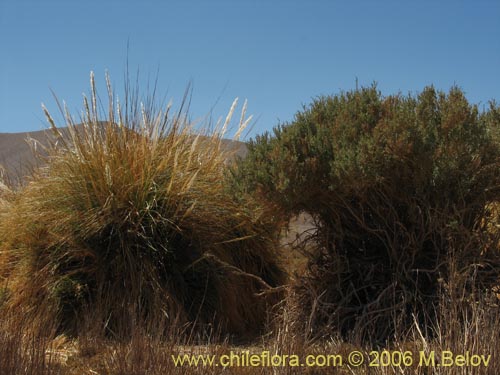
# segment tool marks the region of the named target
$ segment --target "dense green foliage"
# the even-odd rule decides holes
[[[333,326],[345,333],[356,326],[373,337],[387,338],[398,324],[408,325],[414,312],[420,320],[433,319],[435,300],[439,289],[471,292],[476,285],[488,286],[496,283],[498,275],[498,230],[491,230],[492,205],[499,200],[500,186],[499,107],[492,103],[489,110],[482,112],[468,102],[461,89],[454,87],[447,94],[428,86],[417,96],[394,95],[385,97],[374,86],[316,99],[296,115],[293,122],[279,126],[249,143],[249,155],[233,173],[236,191],[251,192],[258,198],[272,203],[285,218],[306,211],[317,222],[318,230],[308,247],[316,247],[311,256],[309,272],[296,287],[309,332],[320,333]]]

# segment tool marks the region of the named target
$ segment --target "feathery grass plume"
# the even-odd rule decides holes
[[[4,184],[0,178],[0,210],[4,209],[4,208],[8,203],[7,199],[7,195],[10,194],[10,190],[7,185]]]
[[[13,191],[4,177],[4,170],[0,165],[0,216],[4,214],[7,210],[9,206],[13,195]],[[8,255],[5,250],[1,246],[4,240],[0,235],[0,270],[4,270],[8,268],[9,261],[8,259]],[[5,284],[6,282],[6,276],[0,271],[0,308],[1,308],[6,299],[7,291]]]
[[[126,332],[133,319],[164,320],[170,323],[189,323],[202,330],[214,323],[221,332],[251,335],[263,329],[268,308],[278,298],[274,288],[282,284],[285,277],[276,252],[277,224],[266,220],[265,208],[245,197],[236,200],[225,186],[225,165],[232,156],[224,145],[224,136],[237,103],[235,100],[221,131],[210,133],[198,131],[188,122],[183,103],[176,114],[170,105],[161,110],[157,108],[153,98],[141,105],[136,92],[127,91],[124,105],[118,104],[107,78],[109,105],[104,118],[99,108],[93,73],[91,76],[91,99],[84,98],[84,111],[78,124],[61,104],[67,128],[59,128],[48,110],[43,108],[56,139],[47,151],[46,166],[39,168],[0,218],[0,235],[4,240],[1,250],[11,252],[9,272],[13,297],[10,302],[26,313],[35,313],[39,302],[46,299],[59,306],[61,329],[75,332],[80,314],[89,307],[99,306],[101,322],[112,333]],[[242,118],[241,125],[248,123]]]

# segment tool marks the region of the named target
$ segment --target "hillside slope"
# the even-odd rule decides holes
[[[50,138],[50,132],[46,130],[18,133],[0,133],[0,167],[5,174],[6,178],[10,179],[14,183],[19,182],[20,177],[29,174],[32,167],[37,163],[33,153],[34,147],[39,150],[41,146],[47,146]]]

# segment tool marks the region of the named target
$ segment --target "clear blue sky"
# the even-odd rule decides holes
[[[252,135],[292,119],[295,112],[317,95],[354,89],[356,76],[362,86],[376,81],[383,94],[417,92],[430,83],[446,91],[453,83],[462,87],[471,102],[486,104],[491,99],[500,100],[500,1],[295,1],[291,0],[229,1],[142,1],[0,0],[0,132],[38,131],[46,126],[40,105],[43,101],[53,113],[58,111],[50,89],[61,99],[66,100],[72,113],[78,116],[83,92],[88,92],[90,70],[94,71],[103,97],[104,74],[107,69],[117,89],[122,87],[129,40],[128,60],[131,70],[140,69],[144,90],[148,74],[154,78],[159,68],[159,93],[179,104],[188,81],[193,83],[191,116],[199,119],[212,109],[215,117],[225,115],[234,97],[248,98],[248,111],[258,119]]]

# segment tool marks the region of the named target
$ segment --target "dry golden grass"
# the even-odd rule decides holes
[[[500,318],[498,306],[492,305],[488,297],[480,298],[465,309],[463,305],[452,304],[443,297],[441,304],[441,320],[445,325],[430,327],[433,332],[432,338],[423,334],[427,329],[416,324],[399,339],[380,347],[366,341],[361,342],[356,339],[357,333],[353,331],[350,340],[333,337],[325,341],[307,344],[299,335],[294,335],[290,316],[285,313],[273,334],[246,346],[236,346],[212,337],[206,337],[204,343],[152,335],[136,326],[129,339],[118,341],[109,339],[101,335],[81,335],[77,340],[56,334],[48,327],[46,331],[33,333],[29,324],[19,325],[19,319],[3,314],[0,319],[0,374],[62,374],[66,375],[89,374],[131,375],[150,374],[154,375],[173,374],[339,374],[363,375],[368,374],[448,375],[463,374],[495,375],[500,373],[500,358],[497,349],[500,345]],[[319,355],[340,354],[343,359],[342,367],[264,367],[236,366],[223,368],[214,366],[175,366],[172,356],[178,354],[213,355],[219,358],[232,352],[241,353],[247,350],[257,355],[265,350],[273,354],[298,355],[303,364],[307,355]],[[444,351],[450,351],[456,355],[470,353],[491,357],[487,366],[439,366],[443,361],[440,354]],[[369,366],[370,360],[374,358],[373,350],[380,353],[384,350],[406,353],[413,359],[410,366]],[[360,351],[366,360],[360,367],[348,366],[346,360],[352,351]],[[422,352],[427,358],[433,350],[435,354],[435,366],[418,363]]]
[[[31,316],[38,316],[38,306],[46,304],[57,306],[60,331],[76,334],[84,310],[98,305],[102,314],[94,317],[111,336],[126,335],[135,319],[152,322],[168,321],[165,327],[190,325],[200,334],[209,334],[214,330],[245,337],[257,334],[264,329],[269,308],[279,296],[273,290],[284,282],[285,272],[281,269],[277,250],[279,226],[263,214],[266,209],[246,197],[235,197],[224,184],[226,165],[232,155],[222,143],[236,106],[236,100],[224,122],[218,123],[212,133],[193,128],[182,108],[176,112],[169,106],[159,110],[152,99],[143,104],[135,97],[127,96],[123,104],[118,104],[108,83],[109,106],[104,116],[98,108],[94,81],[91,75],[92,97],[84,100],[84,114],[78,122],[64,109],[67,131],[61,131],[48,111],[44,109],[54,135],[52,145],[44,150],[45,166],[37,169],[22,188],[15,192],[0,214],[0,248],[3,266],[0,274],[9,280],[9,297],[6,303]],[[244,105],[237,136],[247,124]]]

